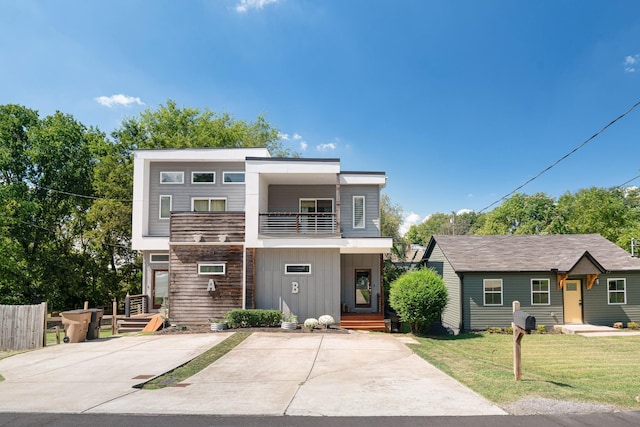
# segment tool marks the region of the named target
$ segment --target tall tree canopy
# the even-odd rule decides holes
[[[25,303],[47,301],[56,309],[74,308],[86,300],[96,305],[105,305],[112,297],[122,298],[127,291],[138,292],[140,284],[140,264],[135,252],[130,249],[131,229],[131,206],[133,170],[132,150],[154,148],[248,147],[267,147],[274,156],[298,156],[281,145],[277,131],[261,115],[253,122],[236,120],[228,114],[218,114],[208,110],[178,107],[173,100],[155,110],[146,110],[137,117],[125,119],[109,138],[97,129],[88,128],[70,116],[59,112],[41,119],[36,111],[17,105],[0,105],[0,303]]]

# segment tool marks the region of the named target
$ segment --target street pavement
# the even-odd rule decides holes
[[[176,414],[276,416],[453,416],[505,415],[504,411],[418,357],[394,335],[357,333],[345,334],[315,333],[303,334],[255,333],[226,355],[182,384],[158,390],[144,390],[132,387],[181,365],[229,336],[230,332],[220,333],[125,336],[73,344],[63,344],[21,354],[0,360],[0,373],[5,379],[0,385],[0,413],[134,414]]]

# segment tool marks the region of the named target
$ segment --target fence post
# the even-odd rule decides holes
[[[112,335],[116,335],[117,325],[117,302],[116,298],[113,298],[112,307]]]
[[[130,295],[131,294],[127,293],[125,299],[125,318],[129,318],[130,316]]]
[[[47,318],[48,314],[47,301],[43,302],[44,317],[43,336],[43,347],[47,347]]]

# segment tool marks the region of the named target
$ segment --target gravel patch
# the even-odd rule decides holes
[[[517,401],[501,406],[508,414],[516,415],[560,414],[593,413],[612,412],[617,410],[615,406],[582,402],[566,401],[543,398],[524,398]]]

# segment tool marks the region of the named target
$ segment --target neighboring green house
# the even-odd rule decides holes
[[[433,268],[444,278],[448,290],[449,300],[442,316],[443,325],[454,332],[484,329],[488,327],[509,327],[512,320],[512,301],[520,301],[521,309],[535,316],[538,325],[575,324],[611,325],[616,322],[640,321],[640,260],[596,233],[584,235],[538,235],[432,236],[423,259],[428,267]]]

